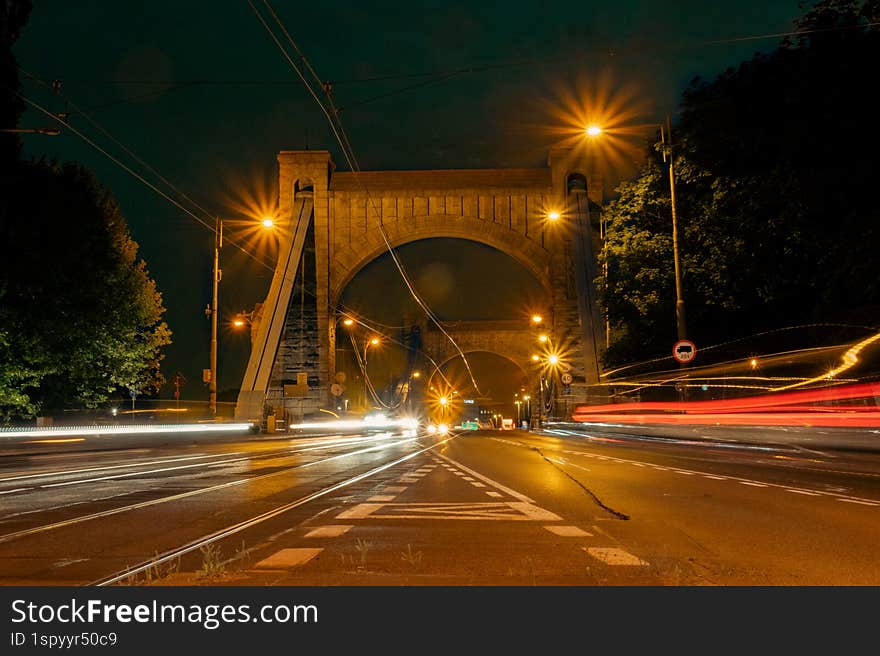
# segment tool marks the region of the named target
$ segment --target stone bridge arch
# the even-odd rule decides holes
[[[590,385],[598,384],[600,326],[596,325],[595,295],[591,289],[596,255],[589,207],[602,204],[602,178],[580,150],[551,149],[546,168],[336,172],[328,151],[280,151],[279,156],[279,221],[287,226],[286,234],[292,235],[302,219],[302,206],[295,201],[310,191],[311,214],[310,233],[314,248],[307,246],[302,255],[315,289],[313,334],[301,329],[285,343],[292,331],[275,329],[260,350],[262,361],[274,356],[267,395],[307,375],[309,397],[298,404],[301,413],[327,406],[336,370],[337,305],[344,288],[365,265],[392,247],[428,238],[447,237],[481,242],[506,254],[529,270],[547,292],[548,307],[540,309],[546,319],[543,328],[584,356],[574,363],[573,373],[585,394]],[[569,175],[580,175],[586,182],[586,189],[569,190]],[[520,358],[512,342],[504,346],[505,354]],[[282,361],[293,357],[295,365]],[[290,318],[289,307],[281,309]],[[248,394],[260,394],[256,387]]]
[[[466,321],[442,322],[443,329],[454,339],[458,349],[450,341],[437,327],[429,324],[422,327],[421,335],[424,351],[434,362],[429,378],[434,376],[437,370],[442,368],[461,354],[459,350],[465,354],[481,352],[490,353],[507,359],[519,368],[526,378],[530,377],[533,366],[530,359],[535,350],[534,333],[521,320],[495,320],[493,321]]]
[[[389,244],[393,248],[417,241],[436,238],[451,238],[477,242],[491,247],[507,255],[524,267],[541,286],[548,298],[552,297],[552,283],[547,249],[509,227],[489,224],[474,217],[461,216],[452,224],[447,215],[429,215],[414,226],[402,226],[398,221],[385,227],[388,244],[382,237],[378,229],[366,233],[362,245],[343,245],[335,254],[331,264],[330,287],[331,307],[337,306],[344,290],[359,272],[372,261],[387,253]]]

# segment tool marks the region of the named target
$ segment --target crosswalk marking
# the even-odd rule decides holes
[[[619,548],[607,547],[585,547],[584,549],[593,557],[609,565],[618,566],[648,566],[649,563]]]
[[[550,532],[563,537],[591,537],[594,535],[575,526],[557,525],[548,525],[543,527]]]
[[[267,558],[259,562],[255,566],[256,569],[286,569],[302,565],[308,562],[322,552],[323,548],[290,548],[280,550]]]
[[[324,538],[337,537],[344,534],[351,529],[354,525],[325,525],[313,529],[304,536],[307,538]]]
[[[549,511],[529,503],[519,502],[432,503],[428,502],[406,503],[375,503],[370,502],[359,504],[337,515],[337,519],[420,519],[512,521],[561,521],[560,517]]]

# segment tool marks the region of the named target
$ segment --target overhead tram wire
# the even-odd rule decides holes
[[[201,218],[152,183],[73,126],[67,121],[17,91],[9,89],[26,103],[54,120],[73,133],[131,175],[190,216],[203,226],[214,232],[215,228],[210,221]],[[214,220],[213,215],[199,205],[176,187],[162,175],[84,113],[80,112],[92,125],[115,143],[140,164],[154,174],[177,194]],[[275,268],[270,266],[233,240],[229,238],[227,241],[257,263],[273,272]]]
[[[416,291],[396,253],[389,241],[381,221],[381,217],[368,188],[360,179],[360,168],[340,118],[339,111],[334,104],[329,85],[323,84],[320,78],[311,66],[306,57],[300,50],[271,6],[269,0],[263,0],[290,43],[305,64],[315,80],[321,87],[338,125],[339,130],[345,141],[343,151],[359,183],[366,193],[367,198],[376,218],[376,224],[387,248],[404,282],[415,300],[456,349],[461,357],[467,369],[472,383],[479,394],[479,387],[476,381],[466,356],[459,346],[443,327],[440,321]]]
[[[172,198],[72,126],[66,121],[16,91],[15,93],[27,103],[57,121],[134,177],[199,222],[213,231],[214,227],[194,214],[185,207]],[[82,114],[90,123],[129,155],[155,175],[178,194],[199,209],[209,215],[211,214],[181,191],[157,171],[96,122],[83,112]],[[273,272],[276,268],[268,265],[233,240],[227,240],[246,255],[268,270]],[[378,333],[383,332],[358,319],[359,323]],[[395,339],[385,336],[389,340],[408,349],[407,345]],[[26,75],[43,84],[43,81],[21,68]],[[316,294],[304,286],[304,291],[317,300]],[[329,310],[334,313],[339,309],[327,306]],[[343,305],[338,304],[348,312],[352,311]],[[65,98],[72,106],[77,107],[69,99]],[[436,366],[432,358],[424,355]],[[375,321],[379,325],[385,325]]]
[[[390,243],[381,221],[381,217],[368,188],[360,179],[360,168],[351,145],[332,98],[329,85],[323,82],[293,39],[276,13],[268,0],[262,0],[265,5],[293,48],[323,92],[332,112],[333,116],[320,101],[292,60],[272,33],[273,39],[306,85],[330,122],[345,157],[357,180],[365,192],[371,208],[375,214],[378,230],[403,280],[414,299],[457,350],[463,361],[476,391],[480,391],[466,356],[455,341],[443,327],[440,321],[416,291],[396,253]],[[258,15],[265,26],[265,21]],[[253,9],[253,4],[248,1]]]
[[[369,324],[365,322],[355,314],[347,314],[346,316],[356,323],[366,328],[372,332],[382,335],[383,339],[390,341],[402,347],[408,351],[413,350],[411,346],[385,334],[381,331],[374,328]],[[420,353],[433,365],[434,369],[449,387],[453,387],[453,384],[443,372],[440,365],[427,353],[421,348]]]
[[[117,158],[67,122],[32,100],[17,92],[15,92],[17,96],[29,105],[53,119],[82,139],[91,146],[100,152],[131,175],[173,204],[200,223],[213,231],[214,227],[182,205]]]
[[[199,223],[213,232],[215,228],[211,223],[199,217],[128,166],[63,119],[22,94],[7,87],[25,102],[59,123],[139,181],[183,211]],[[84,112],[78,112],[97,129],[127,154],[157,177],[181,197],[213,219],[213,215],[180,190],[165,177]],[[227,237],[225,240],[262,267],[271,272],[275,272],[275,267],[267,263],[234,240]],[[340,307],[348,313],[355,312],[340,302],[336,308],[328,306],[328,310],[335,314]],[[19,69],[27,76],[45,86],[45,81],[23,69]],[[398,329],[404,326],[390,326],[374,320],[373,324],[387,328]],[[61,96],[73,107],[78,107],[67,96]],[[318,298],[313,291],[306,289],[306,293],[314,298]],[[382,332],[372,327],[375,332]]]
[[[313,88],[254,4],[251,0],[247,0],[253,11],[285,58],[305,85],[308,92],[318,104],[327,119],[346,160],[365,192],[370,205],[377,219],[376,224],[391,257],[411,295],[443,334],[447,337],[459,353],[466,366],[474,388],[479,392],[479,388],[466,357],[456,342],[443,327],[441,323],[415,290],[390,242],[381,223],[380,216],[369,190],[359,177],[360,169],[336,108],[333,103],[328,87],[315,72],[308,60],[296,44],[275,12],[268,0],[262,0],[264,4],[324,94],[333,113],[322,102]]]
[[[646,47],[643,43],[631,48],[618,48],[610,46],[595,55],[587,56],[574,54],[570,55],[501,61],[494,63],[411,73],[389,74],[369,77],[325,81],[333,86],[377,83],[418,78],[435,78],[400,88],[385,93],[355,101],[339,107],[339,111],[366,104],[460,76],[490,71],[560,63],[581,62],[586,58],[611,57],[636,53],[647,54],[679,51],[697,48],[789,37],[861,29],[880,26],[880,22],[874,21],[850,25],[722,38],[651,47]],[[198,86],[283,86],[297,83],[289,80],[267,80],[245,79],[219,80],[200,79],[190,80],[82,80],[72,79],[70,83],[88,85],[126,85],[165,86],[160,90],[156,90],[131,98],[123,99],[92,107],[90,112],[154,97],[173,90]]]
[[[148,163],[140,157],[93,119],[89,115],[66,96],[62,96],[66,103],[75,110],[76,114],[81,116],[85,119],[96,129],[109,139],[137,162],[160,180],[177,194],[209,217],[213,214],[190,197],[181,191],[171,182]],[[30,78],[47,87],[51,88],[49,84],[24,69],[20,67],[18,68]]]

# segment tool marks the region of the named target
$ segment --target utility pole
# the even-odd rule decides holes
[[[179,372],[175,376],[173,382],[175,389],[174,395],[176,402],[176,408],[178,415],[178,423],[180,417],[179,413],[180,391],[181,387],[185,384],[186,380],[184,376]]]
[[[681,271],[676,207],[675,188],[674,162],[670,114],[667,115],[665,136],[661,125],[661,135],[665,146],[663,152],[664,162],[668,154],[672,228],[675,285],[676,291],[676,318],[677,340],[683,340],[687,338],[685,307],[682,291]],[[688,390],[687,385],[682,383],[679,389],[679,401],[686,401],[688,397]],[[687,365],[682,363],[679,368],[684,369]]]
[[[215,242],[213,266],[213,292],[212,305],[210,309],[211,323],[210,373],[209,390],[209,409],[212,415],[216,416],[217,410],[217,338],[218,286],[222,274],[219,265],[219,252],[222,245],[222,222],[219,217],[215,219]]]
[[[664,135],[661,125],[661,136],[664,142],[664,162],[668,154],[672,226],[675,286],[676,290],[676,323],[678,340],[687,339],[685,312],[685,304],[682,293],[681,270],[680,262],[675,189],[674,160],[671,133],[671,120],[669,114],[667,114],[666,134]]]

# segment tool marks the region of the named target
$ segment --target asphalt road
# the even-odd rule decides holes
[[[856,585],[880,583],[875,537],[880,534],[880,456],[872,452],[806,448],[797,445],[641,437],[593,427],[542,435],[520,431],[479,431],[444,437],[395,433],[293,439],[261,436],[187,443],[166,441],[111,450],[21,449],[0,456],[0,585],[127,584],[172,585]]]

